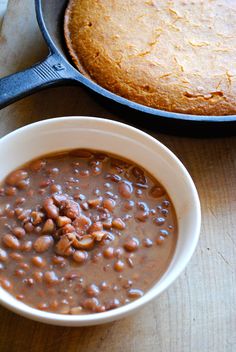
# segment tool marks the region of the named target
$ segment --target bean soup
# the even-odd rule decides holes
[[[155,284],[167,269],[173,256],[177,239],[177,223],[175,211],[169,196],[161,184],[141,167],[132,162],[110,154],[91,150],[77,149],[44,156],[30,162],[9,174],[0,187],[0,285],[19,300],[37,309],[62,314],[82,314],[103,312],[126,304],[140,297]]]

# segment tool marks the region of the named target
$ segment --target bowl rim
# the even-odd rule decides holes
[[[35,122],[19,128],[0,138],[0,145],[15,137],[23,132],[30,133],[32,129],[36,129],[41,126],[46,127],[60,122],[63,130],[63,122],[75,123],[83,121],[86,122],[92,122],[100,124],[104,127],[109,126],[119,129],[128,131],[143,139],[144,142],[148,140],[154,144],[167,155],[174,162],[175,166],[180,169],[191,189],[191,196],[194,207],[196,220],[195,225],[191,232],[191,244],[188,248],[188,253],[183,259],[174,272],[171,279],[165,278],[159,286],[159,290],[148,291],[140,298],[128,304],[109,311],[94,314],[78,315],[67,315],[51,313],[38,310],[20,302],[13,298],[13,302],[10,303],[6,300],[0,297],[0,303],[1,305],[18,314],[31,319],[53,325],[76,326],[96,325],[119,319],[134,312],[158,296],[174,282],[184,270],[191,258],[196,248],[200,236],[201,220],[201,209],[199,197],[194,183],[186,168],[173,152],[155,138],[145,132],[126,124],[113,120],[98,117],[82,116],[67,116],[63,117],[56,117]],[[0,288],[0,291],[4,289]]]

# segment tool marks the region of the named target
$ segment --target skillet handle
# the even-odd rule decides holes
[[[0,109],[1,109],[14,102],[41,89],[51,86],[62,84],[67,81],[71,80],[71,76],[68,71],[68,66],[64,65],[64,63],[61,57],[57,56],[57,54],[50,54],[46,59],[42,61],[23,71],[4,77],[0,81]]]

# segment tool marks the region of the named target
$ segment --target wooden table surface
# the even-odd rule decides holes
[[[4,16],[7,6],[8,0],[0,0],[0,30],[1,28],[2,20]]]
[[[16,315],[0,307],[0,352],[25,351],[58,351],[83,351],[124,352],[128,351],[149,352],[153,351],[170,352],[236,352],[236,173],[236,137],[208,139],[196,139],[170,136],[149,130],[147,121],[147,131],[169,147],[183,162],[195,181],[201,199],[203,219],[200,241],[194,256],[187,268],[175,283],[164,293],[134,316],[113,323],[95,327],[83,328],[69,328],[49,326],[31,321]],[[119,119],[98,103],[80,87],[60,87],[38,93],[0,111],[0,136],[28,123],[51,117],[67,115],[91,115]],[[26,67],[44,57],[47,51],[36,23],[33,0],[10,0],[7,14],[4,20],[0,40],[0,76],[5,75]]]

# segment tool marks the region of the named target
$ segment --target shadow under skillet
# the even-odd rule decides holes
[[[236,121],[218,122],[199,122],[191,120],[187,121],[152,115],[143,113],[114,102],[109,101],[103,97],[98,95],[95,93],[90,91],[95,101],[105,107],[109,111],[117,116],[121,120],[136,127],[146,131],[156,132],[161,133],[185,137],[204,138],[209,138],[233,136],[236,135]]]

